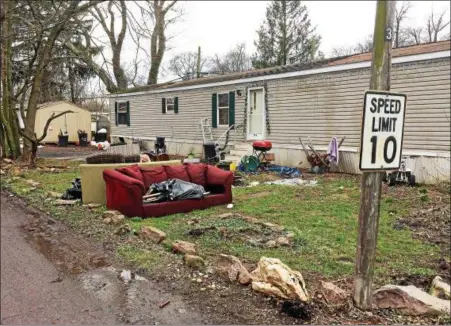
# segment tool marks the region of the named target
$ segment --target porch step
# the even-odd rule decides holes
[[[235,163],[238,165],[240,162],[242,157],[240,156],[236,156],[227,154],[226,156],[225,154],[225,158],[224,161],[234,162]]]

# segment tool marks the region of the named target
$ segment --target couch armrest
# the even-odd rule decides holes
[[[206,183],[209,185],[222,185],[224,186],[229,185],[231,186],[233,182],[233,172],[223,170],[214,166],[208,165],[206,173]]]
[[[132,178],[112,169],[107,169],[103,171],[103,175],[106,185],[107,208],[111,209],[115,209],[128,216],[139,216],[142,209],[142,198],[146,190],[144,184],[139,180]]]
[[[228,204],[232,202],[232,186],[234,178],[233,172],[220,169],[214,166],[208,165],[206,173],[206,180],[207,186],[209,185],[216,186],[220,186],[224,187],[224,195],[226,196]]]

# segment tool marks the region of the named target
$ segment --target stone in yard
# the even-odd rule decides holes
[[[3,175],[7,174],[5,172],[5,170],[4,172],[1,168],[0,170],[0,174]]]
[[[78,199],[70,200],[58,199],[53,202],[57,205],[74,205],[79,201]]]
[[[295,237],[295,233],[290,231],[291,232],[287,232],[285,236],[287,239],[293,239]]]
[[[61,198],[62,194],[62,193],[55,192],[51,191],[48,191],[47,194],[48,197],[57,199]]]
[[[198,269],[202,269],[205,267],[205,263],[204,259],[198,256],[194,255],[186,254],[184,257],[184,261],[186,265],[192,268]]]
[[[111,218],[107,217],[108,218],[103,219],[103,223],[108,224],[112,223],[111,222]]]
[[[218,217],[222,219],[230,218],[234,216],[236,214],[232,213],[223,213],[225,214],[220,214]]]
[[[272,240],[270,240],[266,242],[265,245],[266,248],[273,248],[277,247],[277,245],[276,241]]]
[[[324,295],[328,303],[333,304],[338,304],[340,305],[345,304],[348,298],[347,292],[332,283],[328,282],[321,281],[320,286],[321,293]]]
[[[257,224],[261,222],[258,218],[247,216],[243,216],[240,218],[247,222]]]
[[[116,230],[115,234],[121,236],[127,234],[131,232],[131,227],[127,224],[125,224],[123,225]]]
[[[139,233],[139,237],[143,239],[147,239],[152,241],[153,242],[158,244],[159,243],[166,239],[166,233],[156,228],[148,226],[143,226],[140,231]]]
[[[376,291],[373,297],[374,303],[378,308],[387,309],[395,309],[407,315],[431,315],[450,314],[450,301],[441,299],[433,296],[412,285],[406,286],[390,285],[386,285]]]
[[[112,225],[113,224],[118,224],[122,222],[125,218],[125,216],[121,214],[117,215],[114,215],[110,217]]]
[[[175,240],[172,246],[172,251],[175,253],[188,254],[195,255],[196,253],[195,244],[188,242],[179,240]]]
[[[280,237],[276,239],[276,243],[279,245],[284,246],[290,246],[290,242],[288,238],[284,237]]]
[[[221,277],[232,282],[238,281],[241,285],[247,285],[251,283],[252,279],[249,273],[238,258],[230,255],[220,254],[219,259],[216,266],[216,273]]]
[[[11,164],[12,162],[12,160],[7,158],[4,158],[3,161],[8,164]]]
[[[117,215],[122,215],[119,211],[113,210],[110,210],[103,212],[103,218],[107,218],[108,217],[110,218]]]
[[[436,276],[438,277],[435,277],[432,283],[431,288],[429,293],[433,296],[440,298],[447,299],[451,299],[450,292],[450,285],[445,282],[444,281],[440,276]]]
[[[299,300],[306,303],[309,299],[304,280],[300,272],[292,270],[286,265],[282,263],[279,259],[273,258],[262,257],[258,263],[257,268],[251,272],[252,281],[252,288],[257,291],[265,293],[265,294],[274,295],[284,299],[290,299]]]

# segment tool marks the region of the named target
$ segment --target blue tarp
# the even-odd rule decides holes
[[[290,167],[284,166],[275,165],[271,165],[267,167],[262,170],[252,171],[254,172],[245,171],[243,164],[239,164],[238,169],[239,171],[244,172],[250,174],[259,174],[259,173],[267,171],[279,173],[282,177],[287,178],[297,178],[301,177],[301,173],[298,169]]]

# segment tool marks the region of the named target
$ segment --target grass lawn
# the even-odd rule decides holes
[[[352,276],[356,249],[359,200],[359,178],[355,176],[337,175],[333,177],[318,177],[318,185],[298,187],[267,185],[234,189],[234,208],[229,210],[222,206],[186,214],[180,214],[154,219],[137,220],[127,222],[137,231],[142,225],[154,226],[166,232],[168,237],[164,244],[169,249],[172,240],[179,239],[194,242],[198,245],[200,255],[209,260],[220,253],[236,255],[248,263],[256,263],[261,256],[280,258],[283,262],[307,275],[317,275],[324,278],[334,279]],[[429,187],[408,188],[403,186],[388,188],[384,186],[381,208],[376,269],[376,278],[380,283],[385,282],[398,275],[433,275],[436,261],[440,258],[440,248],[435,245],[423,243],[413,238],[410,229],[393,228],[397,218],[408,215],[413,210],[429,207],[429,197],[433,190]],[[75,227],[80,224],[89,225],[89,220],[100,215],[105,208],[90,210],[80,205],[68,208],[55,206],[49,201],[44,201],[46,191],[63,192],[70,184],[71,180],[78,176],[78,163],[64,163],[70,166],[62,172],[56,173],[40,171],[24,171],[22,178],[1,184],[17,193],[24,194],[34,203],[57,217],[65,220]],[[270,248],[255,246],[249,239],[270,236],[272,231],[267,227],[242,220],[241,216],[250,216],[260,220],[277,224],[294,233],[291,247]],[[162,253],[144,250],[137,245],[126,244],[117,248],[117,254],[144,267],[148,268],[162,260]],[[33,191],[27,191],[31,187],[25,183],[26,178],[41,182],[41,187]],[[186,233],[193,229],[207,229],[203,234],[194,237]],[[226,212],[236,214],[225,218],[218,217]],[[104,225],[107,230],[112,227]],[[196,224],[188,223],[197,220]]]

